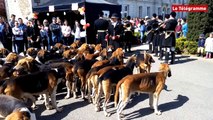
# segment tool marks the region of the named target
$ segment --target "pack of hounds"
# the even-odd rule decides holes
[[[37,50],[33,48],[29,48],[25,53],[19,54],[13,53],[3,48],[0,49],[0,65],[1,63],[0,72],[0,117],[2,117],[6,120],[37,120],[34,111],[36,99],[44,99],[45,106],[47,110],[54,109],[58,112],[63,111],[63,108],[59,108],[56,103],[56,94],[58,90],[66,87],[67,91],[65,99],[79,98],[80,97],[93,104],[96,112],[103,110],[105,116],[110,118],[110,114],[107,110],[107,105],[109,102],[111,95],[114,95],[114,101],[117,112],[117,118],[120,120],[126,118],[122,112],[129,101],[132,94],[138,92],[149,93],[149,104],[151,109],[154,109],[155,114],[160,115],[161,113],[158,109],[158,102],[159,96],[164,87],[166,78],[171,76],[171,71],[169,65],[165,63],[161,63],[159,67],[159,72],[150,73],[151,68],[151,64],[155,62],[151,55],[145,52],[130,56],[124,64],[124,53],[122,48],[118,48],[112,52],[107,51],[110,47],[103,49],[100,44],[96,45],[83,43],[82,45],[78,40],[69,46],[65,46],[59,43],[58,43],[49,50]],[[137,67],[137,74],[133,74],[133,69]],[[33,101],[31,105],[25,103],[29,100]]]

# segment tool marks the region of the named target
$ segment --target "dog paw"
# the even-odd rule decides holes
[[[93,102],[92,100],[88,98],[88,102],[90,103],[94,103]]]
[[[68,99],[70,98],[70,96],[66,96],[63,98]]]
[[[163,114],[159,111],[156,111],[155,113],[156,115],[160,115]]]
[[[63,108],[56,108],[57,113],[58,112],[62,112]]]
[[[100,107],[96,107],[95,110],[97,112],[101,111],[100,110]]]
[[[122,117],[120,116],[118,116],[117,120],[122,120]]]
[[[110,113],[104,112],[105,116],[106,117],[110,117],[112,115]]]
[[[77,96],[76,95],[72,96],[75,98],[73,99],[77,99]]]
[[[47,110],[49,110],[53,109],[53,106],[51,105],[45,105]]]
[[[125,116],[125,115],[121,113],[119,114],[120,118],[124,118]]]

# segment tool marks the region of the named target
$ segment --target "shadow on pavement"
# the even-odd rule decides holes
[[[184,105],[189,99],[187,96],[180,95],[179,94],[175,100],[174,98],[174,101],[162,104],[160,104],[158,108],[159,108],[159,109],[162,113],[163,115],[163,112],[169,111],[175,109],[176,109]],[[143,117],[144,116],[151,114],[154,114],[154,111],[148,107],[144,108],[142,108],[131,113],[125,115],[127,120],[129,120]]]
[[[89,104],[87,101],[81,100],[82,101],[78,101],[70,104],[68,104],[60,107],[64,107],[63,108],[62,112],[57,113],[56,111],[55,113],[48,115],[42,115],[41,117],[41,113],[45,111],[46,110],[44,105],[42,103],[41,107],[40,105],[38,109],[34,111],[36,114],[36,116],[37,120],[44,120],[48,118],[48,120],[60,120],[64,118],[71,112],[76,109],[86,106]],[[71,98],[69,99],[74,99],[72,98]]]
[[[192,58],[189,57],[191,56],[187,56],[181,55],[182,56],[177,56],[176,55],[174,64],[180,64],[189,62],[197,60],[198,59]]]

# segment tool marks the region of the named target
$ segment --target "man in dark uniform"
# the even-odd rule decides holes
[[[165,30],[165,40],[162,41],[162,45],[165,49],[165,62],[168,63],[169,59],[169,53],[171,53],[171,60],[170,64],[173,64],[175,59],[175,47],[176,43],[175,32],[174,32],[177,25],[177,20],[175,19],[176,15],[176,13],[175,12],[171,12],[170,14],[170,18],[167,22],[166,20],[164,28]]]
[[[107,20],[103,19],[103,12],[100,12],[99,17],[99,19],[95,20],[94,24],[94,28],[96,32],[97,39],[96,44],[100,44],[101,42],[102,47],[105,48],[106,48],[107,45],[105,39],[106,34],[109,24]]]
[[[157,16],[155,12],[152,16],[152,18],[149,22],[148,20],[148,26],[152,27],[151,28],[151,32],[154,33],[150,35],[153,35],[149,37],[151,37],[150,41],[151,39],[150,44],[150,50],[149,50],[152,54],[153,52],[157,53],[157,47],[156,49],[157,43],[157,39],[158,35],[157,37],[158,31],[157,32],[158,25]]]
[[[113,13],[111,17],[111,23],[109,25],[108,31],[110,38],[110,45],[112,45],[114,49],[115,50],[120,47],[122,47],[121,44],[122,40],[121,42],[121,37],[123,33],[123,26],[121,22],[119,21],[118,20],[119,16],[118,18],[118,14],[114,13]]]

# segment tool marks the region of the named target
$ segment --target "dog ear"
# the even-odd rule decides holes
[[[150,63],[155,63],[155,61],[151,55],[150,58]]]

